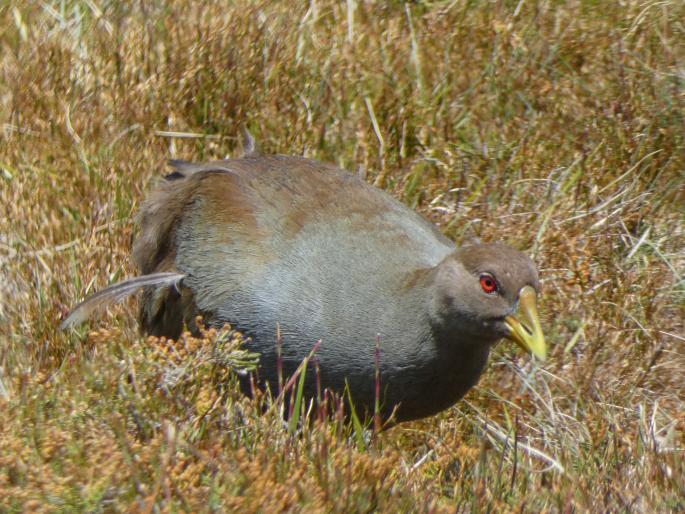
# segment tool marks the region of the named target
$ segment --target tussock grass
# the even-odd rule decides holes
[[[278,511],[600,511],[673,512],[685,510],[685,113],[685,5],[681,2],[399,2],[317,1],[292,6],[274,2],[102,2],[65,0],[0,3],[0,498],[0,511]],[[276,410],[240,396],[233,371],[251,362],[236,333],[209,331],[204,339],[169,342],[140,338],[129,304],[78,332],[60,333],[59,320],[85,294],[134,272],[129,259],[134,213],[151,181],[163,172],[167,158],[210,159],[236,153],[240,123],[247,123],[266,150],[312,156],[358,171],[434,220],[454,240],[503,240],[533,253],[541,268],[544,296],[541,308],[552,355],[542,366],[502,344],[480,383],[459,405],[431,419],[401,425],[373,437],[336,420],[288,428]]]

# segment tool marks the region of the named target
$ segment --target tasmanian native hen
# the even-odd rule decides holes
[[[142,275],[98,292],[75,309],[63,325],[81,323],[94,309],[144,288],[139,317],[143,332],[176,339],[186,327],[196,332],[196,316],[201,315],[210,327],[230,324],[251,338],[250,348],[260,354],[259,380],[275,391],[278,386],[277,333],[281,333],[283,376],[291,375],[318,342],[319,384],[341,394],[347,387],[358,412],[374,412],[376,373],[375,346],[380,341],[381,416],[401,421],[430,416],[456,403],[478,380],[493,344],[505,337],[544,360],[546,348],[535,305],[539,286],[535,264],[526,255],[504,244],[475,244],[458,248],[431,223],[383,191],[332,165],[300,157],[262,154],[254,149],[250,138],[247,151],[241,158],[205,163],[172,162],[175,169],[146,199],[140,213],[141,229],[132,253]],[[316,396],[316,374],[310,370],[305,388],[308,397]]]

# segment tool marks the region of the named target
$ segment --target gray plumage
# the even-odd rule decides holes
[[[259,377],[276,390],[276,337],[280,328],[285,375],[293,372],[319,339],[322,344],[317,352],[322,386],[341,392],[348,383],[356,408],[369,414],[374,403],[376,337],[380,337],[381,405],[384,418],[395,409],[399,421],[429,416],[455,403],[474,385],[482,372],[492,343],[511,334],[504,320],[516,310],[519,292],[526,285],[538,290],[536,269],[527,256],[505,245],[489,244],[458,248],[432,224],[381,190],[334,166],[302,158],[252,152],[238,159],[199,164],[175,161],[176,170],[148,197],[141,210],[141,232],[134,246],[134,259],[144,275],[168,271],[184,277],[178,289],[161,282],[146,288],[140,311],[141,329],[152,334],[177,337],[185,324],[195,330],[194,319],[200,313],[209,325],[220,326],[227,322],[252,338],[251,348],[261,354]],[[486,294],[479,281],[483,272],[496,278],[498,294]],[[309,373],[308,396],[315,393],[314,373]]]

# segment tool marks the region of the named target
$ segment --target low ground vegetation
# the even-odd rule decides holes
[[[0,2],[0,511],[354,511],[682,512],[685,508],[685,142],[685,5],[681,2],[593,1],[313,2],[108,2],[65,0]],[[540,267],[544,293],[541,310],[551,352],[547,362],[537,365],[506,342],[497,347],[485,376],[461,403],[437,416],[375,433],[336,418],[295,427],[284,424],[277,405],[265,397],[250,401],[239,393],[234,372],[254,363],[241,335],[227,329],[173,342],[138,335],[133,301],[75,331],[61,332],[58,324],[70,307],[86,294],[135,272],[129,259],[135,212],[151,183],[164,172],[167,158],[211,159],[239,153],[239,126],[245,122],[268,151],[299,154],[334,162],[360,174],[429,217],[454,241],[504,241],[532,253]]]

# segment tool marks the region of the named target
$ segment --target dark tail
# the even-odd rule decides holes
[[[61,323],[61,328],[64,329],[74,326],[79,325],[91,317],[94,312],[101,310],[125,299],[147,286],[167,286],[178,284],[185,275],[179,273],[161,272],[131,278],[115,284],[93,294],[88,297],[82,302],[74,308],[67,318]]]

